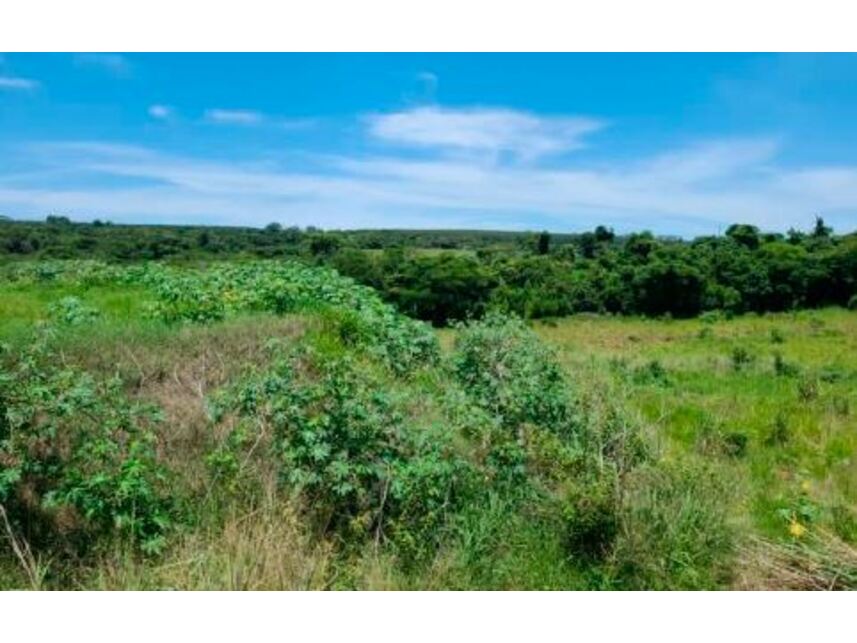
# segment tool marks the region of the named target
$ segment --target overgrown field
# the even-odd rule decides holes
[[[150,264],[122,267],[79,261],[7,265],[0,284],[0,588],[291,589],[310,588],[513,589],[849,588],[857,586],[857,462],[857,313],[836,309],[728,319],[711,313],[697,320],[659,321],[590,316],[530,324],[497,314],[441,331],[399,314],[369,289],[326,269],[285,262],[222,263],[195,269]]]

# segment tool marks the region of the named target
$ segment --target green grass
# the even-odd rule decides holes
[[[565,367],[573,374],[595,369],[605,373],[624,390],[628,403],[646,420],[666,457],[680,459],[696,455],[719,460],[737,476],[742,492],[734,501],[733,517],[755,533],[773,538],[789,538],[790,521],[783,516],[792,514],[802,523],[801,506],[815,509],[809,529],[833,530],[848,541],[856,536],[836,521],[837,513],[857,504],[857,469],[853,455],[857,452],[857,313],[830,309],[738,318],[713,322],[577,317],[535,326],[543,337],[558,348]],[[736,369],[732,355],[735,348],[743,348],[752,357],[749,363]],[[798,372],[778,375],[773,364],[777,353]],[[647,370],[654,361],[663,368],[663,378],[653,378]],[[733,443],[747,441],[739,448]]]
[[[8,341],[22,337],[28,333],[34,323],[49,318],[49,306],[65,297],[72,296],[79,298],[83,303],[96,309],[108,325],[120,325],[137,322],[143,315],[145,302],[152,297],[144,288],[123,285],[95,286],[88,287],[62,284],[14,285],[0,286],[0,341]]]

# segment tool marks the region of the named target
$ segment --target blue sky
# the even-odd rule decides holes
[[[1,54],[0,59],[0,215],[37,219],[54,212],[76,220],[107,219],[117,222],[314,225],[325,228],[406,227],[584,230],[603,223],[622,231],[647,229],[664,234],[714,234],[737,220],[773,230],[808,227],[818,213],[840,231],[857,229],[857,55],[457,54],[162,54]]]

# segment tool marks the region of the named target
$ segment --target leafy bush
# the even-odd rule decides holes
[[[573,486],[566,497],[563,515],[565,526],[565,545],[568,552],[572,557],[588,562],[599,560],[605,557],[612,551],[619,529],[619,490],[617,477],[604,476]]]
[[[172,521],[172,504],[167,493],[165,471],[157,462],[152,427],[160,416],[155,409],[126,401],[118,381],[100,382],[81,372],[56,366],[56,358],[39,342],[31,351],[13,360],[11,365],[0,370],[0,410],[4,411],[0,428],[0,500],[14,524],[37,551],[41,549],[79,553],[103,537],[116,536],[127,539],[149,553],[160,550]]]
[[[439,427],[412,427],[401,407],[401,401],[389,392],[372,367],[348,354],[326,355],[308,347],[284,355],[268,372],[250,379],[219,402],[216,417],[235,410],[245,421],[233,430],[246,432],[244,437],[232,441],[232,447],[245,450],[259,439],[247,434],[262,431],[271,435],[269,448],[278,468],[283,486],[300,494],[320,529],[339,535],[345,541],[360,543],[369,537],[391,539],[406,559],[420,558],[433,550],[449,512],[453,512],[470,487],[471,466],[455,452],[451,435]],[[222,447],[211,460],[221,471],[246,456],[226,457]]]
[[[571,388],[553,352],[519,319],[490,313],[481,321],[459,327],[452,363],[454,375],[475,404],[493,416],[504,427],[516,435],[527,423],[567,437],[572,437],[577,428],[571,395]]]
[[[291,262],[259,262],[240,264],[217,264],[203,271],[157,268],[138,274],[128,271],[127,278],[144,284],[152,288],[157,298],[152,313],[167,322],[188,321],[203,323],[220,320],[229,313],[263,311],[279,314],[328,310],[339,316],[339,323],[350,325],[346,331],[365,348],[382,358],[391,369],[400,374],[405,374],[423,365],[435,363],[439,356],[437,339],[425,323],[409,319],[397,313],[393,307],[384,303],[372,289],[359,285],[329,269],[306,266]]]
[[[857,310],[857,294],[854,294],[848,301],[848,302],[847,306],[849,310]]]
[[[776,416],[772,425],[764,438],[764,443],[768,446],[782,446],[788,443],[791,438],[791,430],[788,423],[786,415],[780,411]]]
[[[76,326],[91,323],[99,317],[99,313],[95,308],[85,305],[79,298],[72,296],[68,296],[51,305],[48,310],[51,320],[59,324],[70,326]]]
[[[700,321],[706,324],[713,324],[727,319],[727,316],[722,310],[716,309],[703,312],[699,316]]]

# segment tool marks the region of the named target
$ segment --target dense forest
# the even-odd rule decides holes
[[[647,231],[621,236],[603,226],[581,234],[434,230],[381,230],[325,231],[270,224],[264,228],[116,225],[104,222],[72,223],[66,217],[48,216],[45,222],[0,221],[0,260],[96,258],[112,262],[167,261],[173,263],[193,263],[221,259],[288,258],[334,267],[341,273],[373,287],[404,313],[442,326],[456,320],[481,317],[489,309],[514,313],[527,318],[544,318],[584,312],[691,317],[707,311],[721,311],[725,314],[777,311],[833,305],[857,307],[857,234],[837,235],[818,217],[810,231],[790,230],[787,234],[767,233],[749,224],[734,224],[723,235],[699,237],[691,240],[657,237]]]

